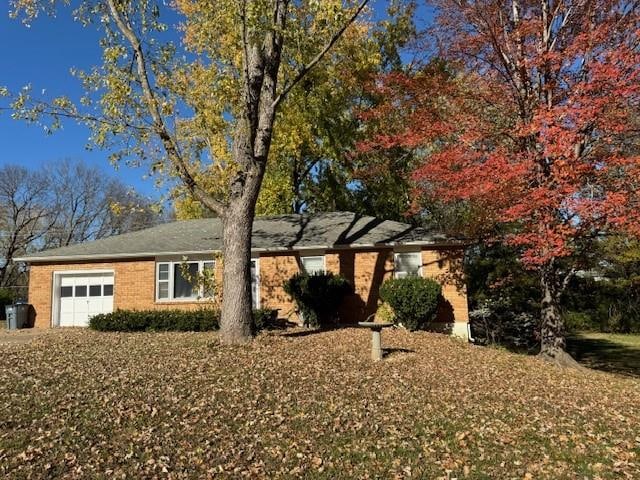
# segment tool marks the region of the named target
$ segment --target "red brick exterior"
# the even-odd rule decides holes
[[[155,258],[142,259],[101,262],[34,264],[30,267],[29,302],[35,307],[35,327],[50,327],[52,323],[52,289],[54,272],[73,270],[114,270],[114,309],[134,309],[197,308],[207,304],[201,301],[187,302],[156,302],[155,297]],[[328,250],[324,253],[326,270],[346,277],[355,286],[355,294],[345,300],[340,313],[341,319],[348,323],[364,320],[375,312],[378,302],[378,290],[383,281],[393,275],[393,250],[389,248],[370,249]],[[468,322],[466,289],[455,267],[460,265],[462,254],[460,249],[440,249],[422,249],[423,276],[435,278],[443,284],[443,294],[445,301],[439,312],[439,320],[446,322]],[[283,281],[300,270],[300,255],[296,253],[269,253],[260,255],[259,266],[261,307],[280,309],[280,316],[296,320],[293,303],[282,287]]]

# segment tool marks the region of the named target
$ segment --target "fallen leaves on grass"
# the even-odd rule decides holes
[[[220,347],[214,333],[115,334],[73,330],[47,336],[28,345],[1,347],[0,367],[0,474],[5,478],[212,478],[216,477],[409,478],[631,478],[640,476],[640,382],[605,374],[561,370],[537,360],[490,349],[474,347],[437,334],[384,331],[383,343],[399,349],[381,363],[370,362],[370,333],[356,328],[301,336],[279,333],[263,334],[249,346]]]

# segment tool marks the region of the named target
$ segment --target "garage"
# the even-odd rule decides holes
[[[96,273],[59,273],[55,275],[56,293],[54,300],[58,306],[53,310],[58,314],[54,318],[54,325],[65,327],[88,327],[90,317],[102,313],[113,312],[114,272],[98,272]]]

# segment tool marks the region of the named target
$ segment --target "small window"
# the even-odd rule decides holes
[[[250,268],[251,276],[251,285],[252,301],[252,305],[254,309],[260,309],[260,288],[258,270],[259,267],[257,259],[251,259],[251,264]]]
[[[301,257],[302,266],[305,272],[309,274],[325,273],[325,261],[324,256],[309,256],[305,257]]]
[[[75,297],[86,297],[87,295],[87,286],[85,285],[77,285],[75,288]]]
[[[168,299],[169,297],[169,286],[167,282],[160,282],[158,286],[158,298],[161,299]]]
[[[395,278],[402,278],[414,276],[421,276],[421,271],[422,263],[421,252],[416,252],[396,253],[394,257],[394,274]]]
[[[169,279],[170,281],[169,271],[170,263],[158,263],[158,283],[157,292],[158,299],[169,299]]]
[[[89,296],[92,297],[96,297],[101,296],[101,289],[102,291],[101,285],[90,285],[89,288]]]
[[[71,286],[62,286],[60,289],[60,297],[72,297],[73,295],[73,287]]]
[[[106,296],[113,296],[113,284],[105,284],[103,287],[103,295]]]
[[[162,263],[158,265],[158,279],[161,281],[168,281],[169,279],[169,264],[167,263]]]

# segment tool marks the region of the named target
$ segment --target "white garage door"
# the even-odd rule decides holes
[[[100,273],[98,274],[65,274],[61,276],[59,284],[59,300],[60,304],[59,325],[65,327],[88,327],[90,317],[102,313],[108,313],[113,311],[113,273]]]

